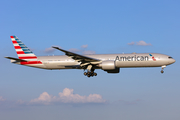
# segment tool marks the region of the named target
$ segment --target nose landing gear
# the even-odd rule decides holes
[[[166,68],[166,65],[165,65],[160,68],[162,68],[161,72],[163,75],[164,71],[164,68]]]

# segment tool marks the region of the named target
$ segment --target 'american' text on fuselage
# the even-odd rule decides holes
[[[149,57],[147,56],[138,56],[134,55],[136,56],[116,56],[116,59],[114,60],[121,61],[149,61]]]

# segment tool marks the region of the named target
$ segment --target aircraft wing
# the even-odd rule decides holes
[[[89,57],[82,55],[77,54],[66,50],[64,50],[58,47],[52,47],[63,52],[68,56],[75,60],[79,62],[85,63],[90,62],[100,62],[101,60]]]

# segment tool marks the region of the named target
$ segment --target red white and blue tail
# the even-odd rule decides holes
[[[10,36],[10,37],[12,41],[17,54],[19,59],[21,59],[29,61],[30,62],[21,62],[21,64],[37,64],[41,62],[39,61],[38,61],[36,56],[28,47],[27,48],[25,44],[20,41],[22,40],[20,40],[15,36]]]
[[[17,55],[18,55],[19,59],[23,59],[36,61],[37,59],[36,55],[29,49],[27,49],[29,48],[25,46],[24,43],[23,43],[15,36],[10,36],[16,51]]]

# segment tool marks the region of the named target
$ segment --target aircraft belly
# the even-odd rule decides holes
[[[80,67],[78,66],[80,65],[74,62],[59,62],[55,63],[51,62],[53,63],[49,62],[48,63],[44,63],[47,69],[72,69]]]
[[[33,67],[38,68],[47,69],[45,68],[47,67],[42,64],[26,64],[25,66]]]

